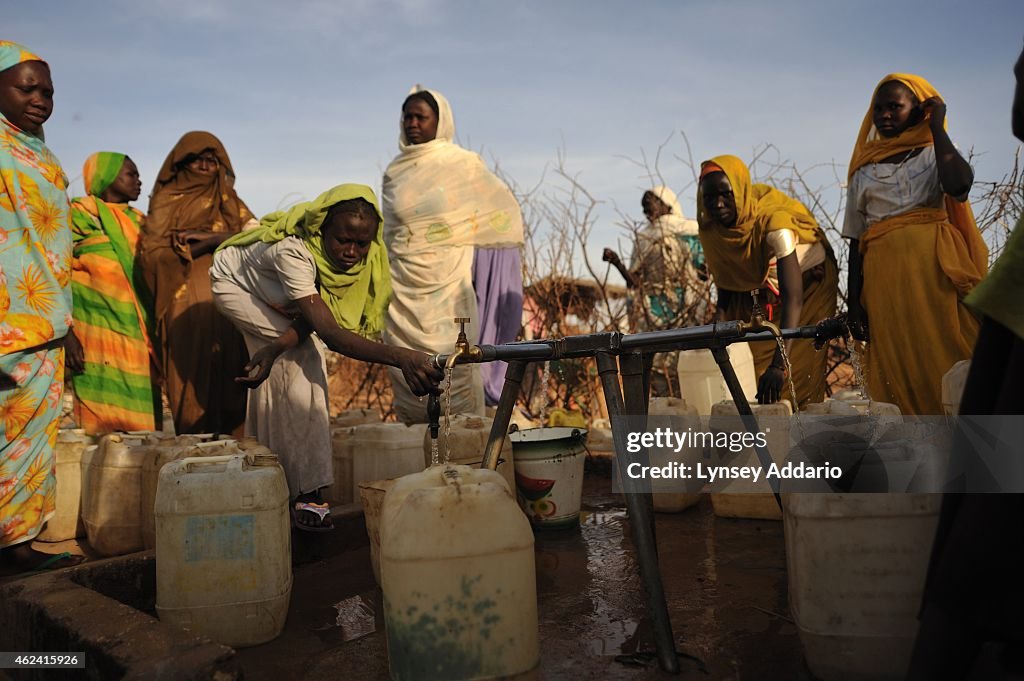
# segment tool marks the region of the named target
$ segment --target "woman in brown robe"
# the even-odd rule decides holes
[[[233,380],[244,373],[248,357],[244,341],[231,322],[218,313],[213,303],[209,273],[213,253],[224,240],[241,230],[254,216],[234,191],[234,173],[228,156],[221,142],[209,132],[196,131],[185,134],[169,153],[160,170],[150,199],[149,214],[139,242],[139,258],[142,274],[155,300],[155,328],[168,397],[176,430],[180,433],[210,432],[243,435],[247,399],[246,388]]]

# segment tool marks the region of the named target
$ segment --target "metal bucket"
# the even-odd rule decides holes
[[[579,521],[586,450],[585,446],[587,431],[579,428],[563,427],[544,427],[516,431],[509,434],[513,449],[517,497],[520,505],[534,528],[564,528],[577,526]]]

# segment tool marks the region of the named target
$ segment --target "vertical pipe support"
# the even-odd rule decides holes
[[[622,417],[626,415],[623,397],[618,380],[618,370],[614,356],[606,352],[598,352],[596,356],[599,374],[612,421],[619,483],[623,490],[630,520],[632,540],[637,554],[641,576],[645,588],[648,612],[652,621],[659,665],[663,671],[677,675],[680,669],[659,566],[652,526],[653,520],[647,503],[642,494],[632,490],[636,486],[627,484],[624,477],[626,442],[627,435],[623,428]],[[631,397],[635,398],[637,379],[642,392],[642,376],[634,373],[627,380]],[[626,361],[627,366],[632,372],[634,360],[643,363],[639,354]],[[646,459],[646,451],[641,451],[640,455]]]
[[[498,466],[501,447],[506,435],[528,362],[521,360],[514,360],[509,362],[506,370],[505,379],[485,449],[481,468],[488,468],[494,471]]]

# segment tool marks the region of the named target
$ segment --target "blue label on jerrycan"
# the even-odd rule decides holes
[[[201,516],[188,518],[185,530],[184,545],[185,563],[218,560],[251,560],[254,556],[254,514],[242,515]]]

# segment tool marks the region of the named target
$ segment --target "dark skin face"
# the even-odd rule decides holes
[[[213,149],[209,148],[204,150],[192,160],[185,163],[185,167],[198,174],[205,175],[212,175],[218,172],[219,164],[219,160]]]
[[[339,213],[329,217],[321,228],[325,253],[332,264],[342,271],[347,271],[352,267],[365,259],[376,234],[378,224],[360,214],[350,213]]]
[[[126,157],[118,176],[112,184],[102,193],[100,198],[110,203],[126,203],[137,200],[141,192],[142,185],[139,173],[136,165],[131,159]]]
[[[13,124],[25,132],[35,135],[40,133],[43,125],[52,113],[54,89],[48,65],[35,60],[21,63],[0,72],[0,111]]]
[[[889,82],[884,84],[878,89],[872,107],[873,122],[880,135],[887,138],[895,137],[921,121],[923,116],[923,111],[913,95],[906,87],[897,82]]]
[[[671,212],[671,208],[667,205],[651,191],[646,191],[643,196],[641,203],[643,211],[648,220],[652,221]]]
[[[406,104],[403,109],[403,128],[408,144],[421,144],[434,140],[437,134],[438,118],[431,107],[421,99],[413,99]]]
[[[730,228],[735,226],[738,217],[735,199],[731,185],[724,172],[714,172],[705,176],[699,183],[705,209],[715,222],[725,227]]]

